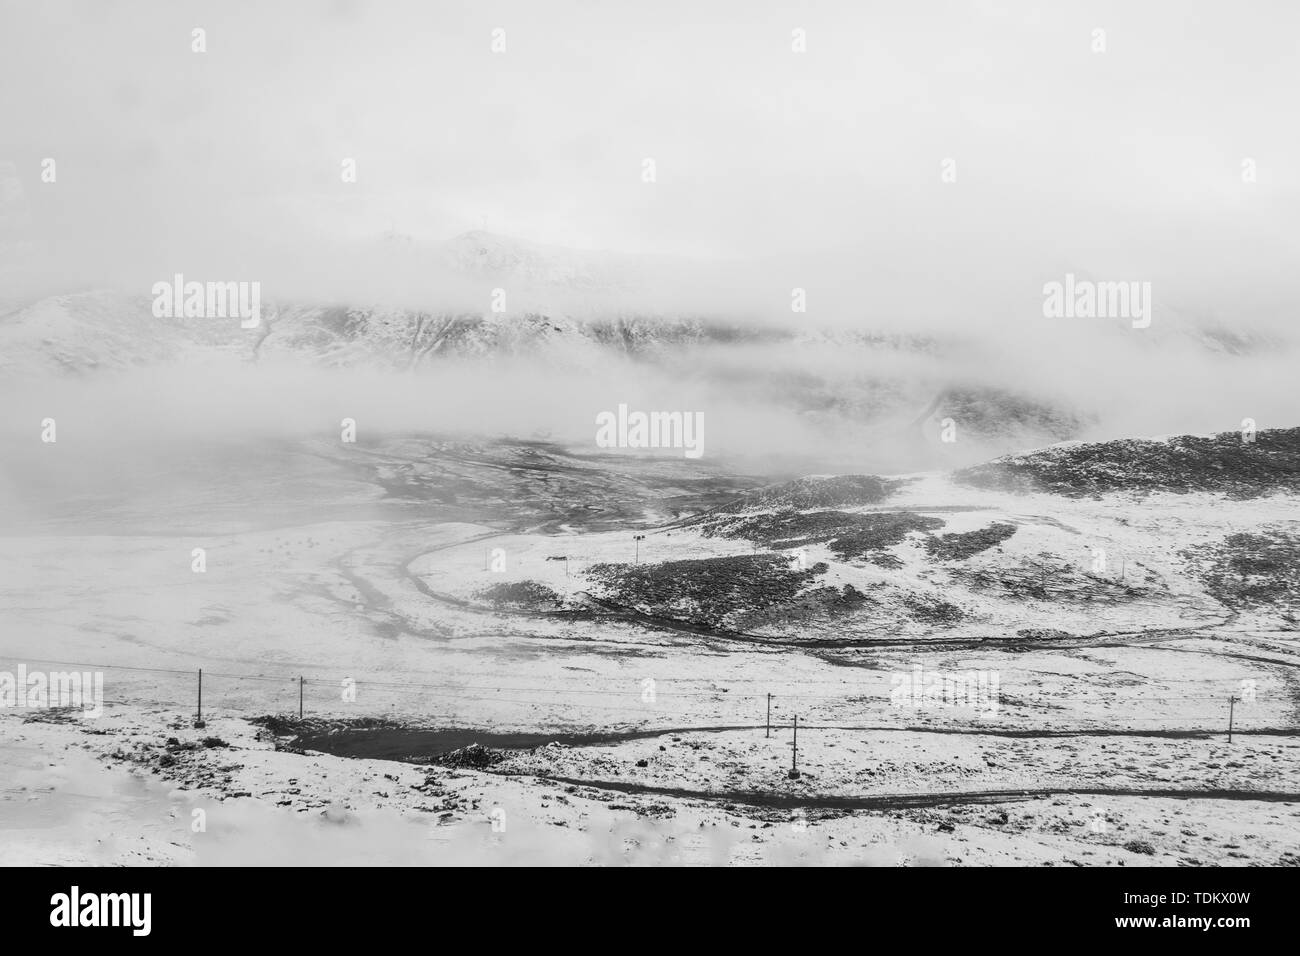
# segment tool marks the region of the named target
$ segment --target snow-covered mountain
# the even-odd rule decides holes
[[[279,296],[271,283],[263,283],[263,323],[258,329],[242,329],[233,318],[154,318],[148,292],[96,291],[57,296],[14,307],[0,317],[0,370],[85,372],[174,361],[196,361],[209,354],[253,361],[271,354],[330,366],[370,364],[409,369],[441,356],[537,355],[556,362],[584,364],[604,352],[653,358],[682,347],[706,344],[775,344],[797,348],[842,348],[933,355],[964,347],[961,336],[925,330],[912,332],[792,321],[785,327],[675,308],[646,307],[646,291],[670,281],[664,262],[611,253],[574,250],[476,230],[446,240],[428,241],[390,234],[364,251],[401,273],[431,276],[426,306],[410,307],[412,294],[353,296],[354,301],[324,302]],[[1210,319],[1196,320],[1173,312],[1161,328],[1145,330],[1142,338],[1163,347],[1173,337],[1207,352],[1240,355],[1278,346],[1277,339]],[[1113,336],[1116,330],[1098,322],[1097,336]],[[498,289],[510,295],[499,303],[492,296]]]
[[[541,244],[480,230],[471,230],[443,242],[421,243],[405,240],[418,252],[425,252],[439,259],[454,271],[468,275],[505,278],[534,285],[555,286],[596,291],[609,291],[626,285],[638,277],[638,260],[610,253],[593,253],[558,246]],[[389,237],[386,241],[392,245],[404,242],[399,237]]]
[[[1030,352],[1003,358],[998,345],[961,330],[857,328],[795,321],[785,325],[646,307],[642,291],[663,277],[662,262],[547,246],[475,230],[444,241],[423,241],[390,235],[365,250],[402,274],[427,273],[428,307],[412,308],[409,288],[402,303],[375,301],[326,302],[289,299],[264,291],[260,326],[245,330],[237,318],[158,318],[150,295],[98,290],[47,298],[0,313],[0,374],[11,378],[86,377],[145,367],[194,368],[224,364],[382,370],[425,375],[449,360],[520,363],[558,379],[590,372],[685,385],[707,384],[732,402],[793,412],[813,430],[857,423],[938,441],[937,430],[949,419],[960,422],[963,437],[983,439],[985,455],[1083,436],[1096,419],[1104,393],[1054,388],[1048,375],[1025,376],[1037,360]],[[1045,343],[1057,360],[1077,342],[1101,357],[1129,353],[1131,368],[1178,353],[1195,355],[1239,378],[1249,371],[1238,365],[1286,345],[1243,328],[1224,335],[1222,324],[1173,314],[1161,327],[1123,334],[1115,323],[1071,326],[1069,345]],[[503,311],[493,310],[496,289],[509,292]]]

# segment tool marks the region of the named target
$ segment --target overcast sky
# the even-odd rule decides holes
[[[943,289],[955,308],[974,285],[1019,284],[1035,292],[1045,278],[1071,269],[1104,278],[1153,279],[1185,303],[1266,313],[1294,300],[1300,140],[1293,99],[1300,86],[1300,8],[1289,2],[1000,3],[722,2],[279,2],[3,1],[0,13],[0,162],[11,162],[3,223],[6,238],[53,238],[68,280],[163,274],[178,260],[308,254],[317,240],[368,240],[391,229],[420,238],[445,238],[474,227],[582,248],[784,263],[827,261],[849,282],[883,276]],[[357,159],[358,183],[339,181],[344,157]],[[45,156],[57,160],[57,183],[39,182]],[[207,53],[190,52],[194,27],[206,29]],[[956,160],[956,183],[940,181],[943,159]],[[795,28],[806,29],[807,53],[791,52]],[[1242,161],[1255,160],[1258,182],[1242,183]],[[493,29],[505,29],[506,52],[491,52]],[[645,158],[656,161],[657,183],[641,181]],[[1105,30],[1106,53],[1093,53],[1096,28]]]

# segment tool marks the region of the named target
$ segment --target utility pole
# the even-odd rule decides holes
[[[772,695],[768,692],[767,699],[766,732],[765,737],[770,739],[770,721],[771,701]]]
[[[202,717],[202,669],[198,669],[198,709],[195,723],[195,727],[203,727],[204,723]]]
[[[636,552],[635,550],[635,563],[639,563],[639,542],[645,538],[645,534],[638,534],[634,536]]]
[[[303,716],[303,692],[305,680],[300,674],[299,682],[300,688],[300,697],[299,716],[301,720]]]
[[[1228,731],[1228,743],[1231,745],[1232,741],[1233,721],[1235,706],[1237,699],[1234,694],[1230,699],[1230,715]]]
[[[793,729],[794,727],[792,762],[792,767],[788,775],[790,779],[798,779],[800,775],[797,766],[797,735],[798,719],[797,714],[794,717]]]

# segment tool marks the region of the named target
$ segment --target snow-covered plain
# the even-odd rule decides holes
[[[408,440],[359,448],[313,448],[314,515],[305,514],[298,486],[268,487],[246,468],[247,488],[186,486],[165,499],[137,486],[113,507],[52,515],[0,541],[1,668],[104,669],[105,715],[96,719],[22,708],[0,711],[0,860],[9,863],[862,863],[880,865],[1294,863],[1300,855],[1300,767],[1296,731],[1297,632],[1274,611],[1231,611],[1205,591],[1181,553],[1239,530],[1293,521],[1294,499],[1280,494],[1241,501],[1206,495],[1076,498],[973,490],[936,473],[910,477],[888,500],[845,512],[906,511],[942,519],[941,535],[1012,523],[1014,535],[967,560],[936,560],[918,532],[887,549],[896,561],[844,560],[823,544],[808,545],[804,563],[828,565],[818,583],[853,586],[877,599],[868,618],[789,617],[730,634],[612,611],[590,567],[634,561],[650,564],[762,553],[765,547],[668,520],[689,511],[690,487],[665,485],[653,460],[569,461],[555,448],[524,470],[509,445],[472,450]],[[485,769],[435,767],[428,752],[400,762],[284,749],[250,717],[297,714],[300,692],[306,717],[382,746],[413,728],[595,736],[569,744],[514,751]],[[997,710],[895,706],[890,691],[918,666],[928,673],[997,675]],[[972,583],[972,570],[1058,569],[1043,598]],[[560,612],[497,604],[483,594],[498,584],[543,583],[564,600]],[[937,623],[905,613],[916,594],[957,605],[961,621]],[[651,477],[634,498],[600,499],[614,478]],[[241,495],[257,498],[264,520],[229,520]],[[449,501],[443,490],[475,486],[482,499]],[[201,667],[205,728],[193,727]],[[800,777],[789,777],[796,714]],[[194,547],[206,549],[206,572],[191,570]],[[385,722],[372,732],[354,730],[366,718]],[[713,475],[709,503],[727,483]],[[1235,739],[1225,736],[1233,696]]]

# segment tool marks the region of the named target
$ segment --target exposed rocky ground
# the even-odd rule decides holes
[[[1261,527],[1256,531],[1231,534],[1219,541],[1189,548],[1184,554],[1197,570],[1210,593],[1227,606],[1237,609],[1264,610],[1277,607],[1286,620],[1300,624],[1300,523],[1291,522],[1274,527]]]
[[[1247,436],[1234,431],[1208,436],[1177,436],[1162,440],[1127,439],[1097,443],[1068,443],[1025,454],[1012,455],[956,472],[956,480],[976,487],[1048,492],[1066,495],[1101,494],[1123,490],[1140,494],[1208,492],[1238,497],[1255,497],[1277,492],[1300,492],[1300,428],[1263,430]]]

